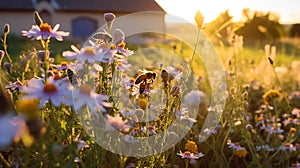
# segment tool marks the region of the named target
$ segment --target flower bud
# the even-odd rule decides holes
[[[117,46],[122,43],[125,39],[125,35],[123,31],[119,29],[116,29],[114,32],[113,39],[116,45]]]
[[[113,21],[115,20],[116,16],[112,13],[105,13],[104,15],[104,19],[106,22],[108,29],[111,29]]]
[[[9,63],[10,62],[6,62],[5,61],[4,66],[9,74],[13,73],[12,72],[12,70],[13,64]]]
[[[8,34],[10,32],[10,28],[9,24],[5,24],[4,27],[4,34]]]
[[[246,127],[247,130],[251,132],[253,132],[253,126],[251,124],[247,124]]]
[[[114,21],[115,17],[116,18],[115,14],[111,13],[105,13],[104,15],[104,19],[106,22],[110,22]]]
[[[200,11],[197,11],[195,16],[195,20],[197,24],[197,27],[200,29],[202,29],[204,20],[204,17]]]
[[[40,26],[43,22],[43,21],[40,16],[38,12],[36,10],[34,13],[34,21],[36,25]]]
[[[47,54],[45,50],[39,50],[38,52],[37,50],[37,55],[39,59],[43,62],[45,61],[46,54],[47,55],[51,54],[50,53],[48,49],[47,52]]]

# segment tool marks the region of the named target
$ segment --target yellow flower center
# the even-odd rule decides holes
[[[145,98],[140,98],[138,101],[138,103],[140,107],[140,108],[145,110],[147,105],[147,102]]]
[[[47,23],[42,23],[42,25],[41,23],[39,27],[42,32],[51,32],[52,30],[51,26]]]
[[[125,42],[120,42],[122,43],[118,44],[118,47],[125,48],[126,44]]]
[[[296,132],[296,128],[292,127],[290,128],[290,132]]]
[[[244,148],[240,150],[236,150],[234,154],[238,156],[239,157],[245,157],[247,154],[248,153],[246,149]]]
[[[34,99],[22,99],[18,101],[16,105],[16,110],[20,113],[26,115],[28,119],[35,119],[37,118],[39,113],[38,112],[38,101]]]
[[[81,93],[86,95],[90,95],[91,91],[92,91],[92,87],[91,86],[87,84],[84,84],[80,86],[79,91]]]
[[[96,53],[95,49],[92,47],[86,47],[84,51],[84,54],[87,56],[94,56]]]
[[[45,91],[43,92],[49,93],[53,93],[57,91],[57,89],[55,85],[50,83],[46,83],[43,90]]]
[[[190,151],[194,153],[198,153],[198,149],[197,144],[193,141],[188,141],[185,145],[185,150],[186,150]]]
[[[148,128],[150,130],[154,130],[154,127],[151,125],[149,125]]]
[[[63,61],[59,64],[61,64],[61,66],[67,66],[69,64],[65,61]]]
[[[191,155],[191,152],[190,151],[186,151],[185,150],[184,155],[189,156]]]
[[[256,120],[261,121],[265,119],[263,118],[265,117],[261,116]]]

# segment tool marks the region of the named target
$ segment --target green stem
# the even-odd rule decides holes
[[[200,31],[202,30],[198,29],[196,38],[196,42],[194,48],[191,59],[188,65],[187,75],[186,73],[186,75],[184,85],[187,81],[190,73],[190,69],[192,69],[192,63],[194,59],[198,43],[200,34]]]
[[[3,153],[0,153],[0,157],[1,159],[4,163],[6,167],[11,167],[10,163],[6,160],[2,154]]]
[[[7,40],[7,33],[4,33],[3,42],[4,51],[10,63],[12,63],[12,60],[7,50],[7,46],[8,47],[6,43],[8,42],[6,42]]]

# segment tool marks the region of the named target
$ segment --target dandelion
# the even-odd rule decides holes
[[[106,112],[106,111],[104,107],[111,107],[111,104],[105,101],[109,98],[105,95],[97,94],[92,91],[92,87],[90,85],[84,84],[77,89],[74,89],[73,87],[72,94],[73,92],[74,110],[76,111],[78,110],[85,105],[89,108],[90,112],[95,114],[98,115],[95,113],[99,108],[102,112]]]
[[[46,40],[49,38],[53,37],[57,39],[59,41],[63,41],[63,36],[69,36],[69,32],[59,31],[58,30],[60,26],[59,24],[56,24],[52,30],[52,26],[47,23],[42,23],[39,25],[32,25],[32,28],[28,31],[22,31],[22,35],[25,36],[29,37],[27,38],[32,38],[32,40]]]
[[[45,104],[46,102],[50,101],[54,106],[58,107],[63,103],[67,105],[71,105],[72,104],[71,97],[71,93],[69,89],[68,90],[69,85],[60,80],[56,80],[55,81],[53,77],[49,77],[45,83],[42,79],[36,79],[34,78],[27,82],[27,86],[23,87],[22,93],[23,92],[27,94],[28,95],[21,97],[24,99],[39,99],[40,101],[39,108],[42,108]]]
[[[281,93],[277,90],[270,90],[263,95],[264,102],[268,105],[274,101],[274,100],[278,99],[281,95]]]

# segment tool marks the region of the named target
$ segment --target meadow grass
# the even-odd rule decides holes
[[[0,167],[147,167],[299,167],[299,158],[300,144],[299,137],[300,101],[299,82],[300,61],[298,46],[289,46],[283,45],[273,46],[268,44],[258,47],[244,46],[242,41],[228,46],[214,45],[223,64],[227,83],[219,87],[226,91],[226,102],[221,119],[213,121],[217,127],[206,128],[205,133],[210,137],[203,142],[199,142],[199,134],[209,113],[213,111],[210,107],[212,96],[212,84],[205,65],[197,54],[193,60],[194,50],[183,43],[166,37],[155,36],[157,41],[151,43],[135,44],[125,43],[124,34],[121,30],[110,30],[108,25],[108,32],[97,32],[90,46],[80,46],[77,41],[56,42],[52,37],[59,39],[53,30],[45,39],[37,40],[36,34],[25,35],[37,41],[31,41],[23,37],[8,36],[7,50],[14,61],[10,63],[7,54],[1,51],[1,86],[0,103],[2,107],[0,122],[1,127],[0,134]],[[156,146],[162,146],[177,138],[179,133],[165,131],[174,123],[179,129],[190,128],[187,134],[169,149],[149,156],[143,156],[144,151],[157,150]],[[137,142],[131,139],[112,138],[109,134],[114,130],[134,137],[147,138],[162,133],[163,141],[152,146],[150,141],[136,147]],[[114,153],[118,148],[122,148],[129,152],[137,147],[140,156],[127,156]],[[40,29],[39,33],[49,33],[48,25],[43,23],[35,12],[37,19],[36,24]],[[106,14],[107,25],[116,17],[112,14]],[[108,144],[113,149],[109,150],[99,144],[99,140]],[[145,117],[153,118],[148,122],[142,122]],[[100,122],[102,114],[107,122]],[[126,146],[118,146],[122,142],[126,142]],[[196,112],[193,120],[191,110]],[[41,55],[38,50],[44,50]],[[67,51],[71,48],[75,51]],[[49,49],[50,53],[44,52]]]

